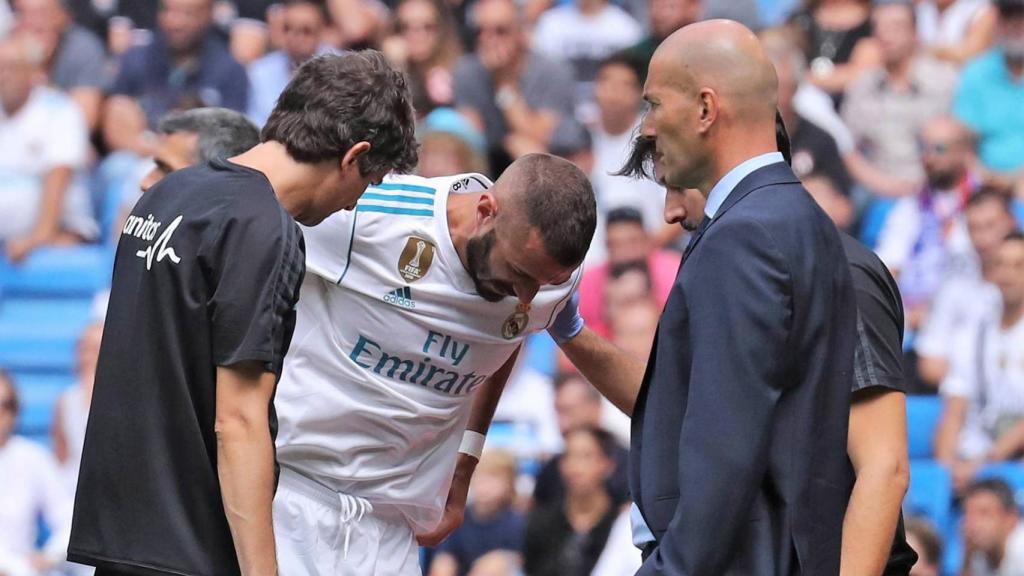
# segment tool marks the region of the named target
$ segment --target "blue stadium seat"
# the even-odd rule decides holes
[[[0,366],[15,371],[23,371],[68,373],[73,369],[75,345],[82,330],[91,318],[92,298],[58,299],[16,299],[0,300]]]
[[[942,411],[942,405],[941,398],[937,396],[908,396],[906,400],[907,406],[908,443],[909,458],[914,459],[930,458],[933,454],[933,441],[935,433]]]
[[[113,260],[112,251],[108,247],[89,245],[85,246],[43,248],[34,252],[21,265],[13,265],[0,257],[0,294],[5,298],[16,296],[43,297],[87,297],[109,286]]]
[[[1016,217],[1018,224],[1019,228],[1024,228],[1024,202],[1018,199],[1013,201],[1013,211]]]
[[[952,479],[948,471],[939,463],[929,460],[911,461],[910,468],[911,476],[910,485],[904,501],[904,508],[907,516],[925,516],[944,534],[952,519]]]
[[[860,234],[860,240],[869,247],[874,248],[877,246],[878,238],[889,214],[896,202],[894,199],[882,198],[874,199],[865,211],[862,220]]]
[[[14,378],[18,390],[21,406],[16,433],[36,438],[46,435],[50,427],[55,406],[60,395],[64,390],[74,384],[74,378],[69,375],[20,375],[16,374]]]

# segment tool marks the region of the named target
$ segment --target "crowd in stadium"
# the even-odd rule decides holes
[[[906,317],[905,382],[909,391],[910,487],[905,504],[908,538],[921,557],[912,574],[1024,575],[1024,522],[1020,517],[1024,445],[1024,239],[1012,234],[1024,223],[1024,0],[239,0],[0,0],[0,538],[0,576],[82,573],[63,560],[102,326],[111,254],[130,209],[151,179],[258,140],[258,132],[296,67],[319,54],[374,47],[408,74],[419,120],[420,176],[478,172],[494,178],[517,157],[543,151],[569,159],[591,176],[599,206],[598,228],[580,287],[580,308],[588,327],[645,360],[688,239],[685,230],[662,219],[665,191],[657,183],[618,176],[642,117],[646,66],[660,41],[684,25],[707,18],[736,18],[757,31],[779,74],[779,109],[792,138],[792,167],[830,218],[876,251],[898,281]],[[630,422],[580,377],[546,336],[532,339],[506,390],[475,478],[464,526],[439,548],[424,551],[424,573],[434,576],[624,575],[637,570],[641,557],[630,541],[625,470]],[[200,106],[224,110],[181,115]]]

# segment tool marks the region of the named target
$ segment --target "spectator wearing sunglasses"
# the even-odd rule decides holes
[[[247,114],[257,126],[262,126],[268,118],[276,103],[277,99],[300,65],[314,56],[331,51],[330,47],[323,42],[322,34],[329,21],[324,0],[285,0],[283,8],[283,33],[281,49],[270,53],[252,63],[247,69],[250,85]]]
[[[491,168],[499,174],[517,157],[526,151],[533,152],[548,149],[552,135],[562,119],[571,117],[574,112],[575,83],[572,67],[530,51],[522,13],[514,0],[480,0],[475,7],[475,24],[478,35],[477,52],[464,58],[455,70],[455,103],[457,109],[471,119],[486,135]]]
[[[900,199],[890,213],[880,234],[877,252],[896,278],[903,297],[909,328],[916,329],[925,319],[926,311],[943,280],[957,274],[977,273],[979,264],[972,248],[964,217],[964,210],[970,197],[978,190],[980,182],[969,166],[973,155],[972,142],[969,132],[961,123],[948,115],[931,119],[919,133],[918,143],[926,183],[916,195]]]

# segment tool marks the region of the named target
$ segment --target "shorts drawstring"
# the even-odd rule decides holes
[[[343,557],[347,559],[351,532],[353,524],[359,522],[363,519],[364,515],[373,512],[373,507],[371,503],[364,499],[360,498],[354,498],[346,494],[339,493],[338,496],[341,508],[339,516],[345,530],[344,534]]]

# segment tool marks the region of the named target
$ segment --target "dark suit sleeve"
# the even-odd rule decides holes
[[[685,291],[689,322],[689,345],[693,355],[686,409],[680,432],[679,499],[674,516],[655,552],[645,563],[637,575],[706,575],[723,573],[739,534],[753,521],[751,510],[767,468],[769,444],[776,406],[785,385],[794,380],[784,372],[793,311],[790,279],[786,260],[762,225],[748,220],[725,220],[715,223],[684,266],[696,266]]]

